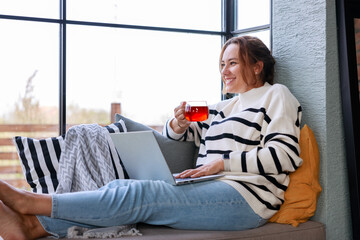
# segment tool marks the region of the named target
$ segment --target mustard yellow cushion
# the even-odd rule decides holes
[[[290,224],[295,227],[306,221],[315,214],[318,197],[321,191],[321,187],[319,183],[319,152],[317,143],[314,135],[311,129],[306,124],[301,130],[299,143],[301,152],[300,156],[303,160],[303,164],[294,172],[290,173],[290,182],[285,194],[285,200],[279,211],[268,221],[272,222]]]

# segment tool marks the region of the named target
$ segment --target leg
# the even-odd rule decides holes
[[[51,212],[52,204],[52,200],[51,195],[45,194],[37,194],[22,190],[17,189],[5,182],[0,180],[0,200],[7,206],[19,213],[22,214],[41,215],[50,216]]]
[[[58,238],[65,238],[67,235],[67,230],[72,227],[75,226],[87,228],[96,228],[96,226],[89,225],[60,219],[56,219],[44,216],[37,216],[37,218],[41,225],[43,230],[47,232],[49,234]]]
[[[22,215],[14,211],[8,207],[0,200],[0,235],[3,239],[8,240],[16,240],[35,239],[41,237],[48,236],[47,232],[43,229],[41,225],[35,216],[31,215]]]
[[[218,230],[241,230],[256,227],[266,222],[254,212],[238,192],[226,183],[219,181],[210,181],[201,183],[178,186],[173,186],[162,181],[148,181],[118,180],[112,182],[104,187],[97,191],[54,195],[52,217],[56,218],[99,227],[105,227],[142,222],[158,225],[165,225],[176,228],[189,229]]]
[[[173,190],[162,196],[167,199],[158,205],[157,209],[153,209],[153,215],[145,223],[157,225],[166,225],[170,227],[181,229],[204,230],[218,230],[222,231],[227,230],[243,230],[258,227],[266,223],[266,221],[256,214],[241,195],[231,186],[221,181],[216,180],[193,184],[190,184],[179,187],[171,186]]]
[[[180,186],[173,186],[162,181],[116,180],[96,191],[52,195],[52,205],[50,204],[51,218],[45,217],[38,217],[42,225],[41,229],[56,235],[64,234],[69,226],[75,225],[80,226],[84,224],[95,227],[106,227],[143,222],[158,225],[165,225],[176,228],[187,229],[220,230],[241,230],[258,226],[266,222],[255,214],[238,192],[228,185],[220,181],[211,181]],[[0,183],[0,198],[10,201],[22,196],[23,192],[15,191],[7,185]],[[32,194],[25,194],[35,205],[36,199],[49,205],[47,196]],[[43,208],[37,207],[34,211],[48,211],[48,207]],[[8,196],[4,195],[3,189],[9,190]],[[2,219],[10,219],[9,213]],[[33,218],[31,222],[35,222]]]

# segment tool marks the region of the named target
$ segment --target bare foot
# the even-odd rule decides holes
[[[0,181],[0,200],[7,206],[19,213],[23,214],[42,215],[49,216],[51,215],[52,201],[50,195],[42,194],[37,194],[22,190],[20,190],[1,180]]]
[[[0,200],[0,236],[5,240],[20,240],[35,239],[41,237],[47,236],[48,235],[42,227],[35,215],[22,215],[14,211],[8,207]]]
[[[26,206],[28,202],[27,199],[26,201],[28,195],[26,191],[17,189],[9,184],[1,180],[0,181],[0,199],[6,206],[11,208],[16,211],[23,214],[26,214]]]
[[[0,181],[0,199],[4,204],[13,209],[21,213],[24,211],[19,211],[22,209],[17,209],[18,207],[16,206],[19,206],[24,205],[19,201],[23,201],[24,199],[23,195],[24,195],[22,190],[19,190],[5,182],[1,180]]]

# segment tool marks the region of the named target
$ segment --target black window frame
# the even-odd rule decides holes
[[[360,125],[359,127],[360,117],[359,84],[357,69],[356,51],[354,22],[354,18],[360,18],[360,2],[356,0],[336,0],[337,21],[339,69],[340,77],[341,96],[343,116],[343,122],[345,139],[346,153],[346,157],[348,172],[348,180],[350,197],[350,201],[352,225],[352,233],[353,239],[360,239],[360,230],[359,226],[360,222],[360,168],[359,164],[360,160],[360,148],[358,147],[360,143]]]
[[[60,10],[59,19],[50,18],[32,17],[13,15],[8,15],[0,14],[0,19],[14,20],[38,22],[53,23],[59,25],[59,54],[60,57],[59,66],[60,71],[59,76],[59,134],[64,135],[66,131],[66,49],[67,25],[74,25],[91,26],[102,27],[106,27],[127,29],[146,30],[183,33],[213,35],[217,35],[221,36],[221,44],[223,44],[232,37],[238,34],[249,33],[261,30],[270,30],[270,41],[272,44],[271,19],[269,24],[246,29],[236,29],[237,4],[237,0],[221,0],[221,31],[214,31],[200,30],[176,28],[160,27],[135,25],[119,24],[114,23],[98,22],[67,20],[66,8],[67,0],[59,0]],[[221,95],[221,99],[225,99],[231,97],[231,95]],[[270,16],[272,16],[271,8],[272,4],[272,0],[270,0]]]

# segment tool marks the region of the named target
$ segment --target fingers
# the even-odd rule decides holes
[[[182,102],[181,102],[179,106],[178,106],[174,109],[174,113],[178,112],[177,111],[182,109],[185,110],[185,108],[186,102],[184,101]]]
[[[185,118],[185,108],[186,102],[181,102],[181,104],[174,109],[174,114],[175,118],[180,119],[180,120]]]
[[[177,176],[177,178],[187,178],[191,177],[192,178],[205,176],[219,173],[219,172],[224,170],[224,164],[222,159],[216,159],[206,164],[194,169],[189,169],[184,171]]]
[[[211,174],[204,170],[201,170],[191,175],[191,178],[201,177],[204,176],[211,175]]]
[[[208,175],[207,170],[206,168],[198,167],[200,168],[193,169],[189,169],[182,172],[175,177],[177,178],[191,178],[204,176]]]
[[[189,169],[187,170],[186,170],[180,173],[175,177],[177,178],[186,178],[190,176],[189,173],[194,169]]]
[[[190,124],[190,123],[185,117],[185,108],[186,102],[181,102],[181,104],[177,107],[174,110],[174,116],[176,119],[179,127],[183,128],[187,128]]]

